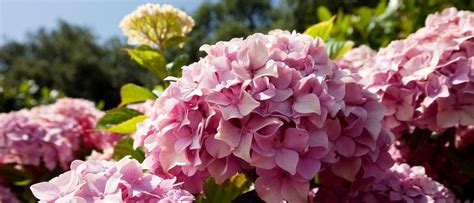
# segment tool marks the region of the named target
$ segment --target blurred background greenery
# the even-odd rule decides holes
[[[88,28],[75,25],[60,21],[54,30],[41,29],[28,35],[28,40],[23,42],[9,41],[0,46],[0,113],[50,102],[59,97],[66,96],[84,98],[94,101],[107,110],[118,105],[120,98],[118,93],[121,86],[127,82],[150,87],[161,82],[147,71],[134,62],[123,49],[126,45],[124,36],[116,36],[101,44]],[[366,44],[375,49],[386,46],[390,41],[402,38],[422,27],[427,15],[451,6],[464,10],[474,10],[474,1],[464,0],[412,0],[370,1],[348,0],[240,0],[224,0],[215,2],[204,2],[192,14],[196,24],[184,48],[171,50],[166,53],[167,58],[172,59],[184,53],[189,56],[189,62],[196,61],[203,53],[198,51],[201,45],[238,37],[243,37],[256,32],[266,32],[272,29],[296,30],[302,32],[311,25],[336,16],[335,24],[331,36],[338,40],[353,40],[355,45]]]

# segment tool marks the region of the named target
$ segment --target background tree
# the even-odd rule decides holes
[[[42,29],[28,37],[28,41],[24,43],[11,42],[4,45],[0,48],[0,73],[3,78],[1,82],[3,91],[0,97],[8,101],[6,90],[18,87],[25,80],[33,80],[38,86],[59,90],[68,96],[89,99],[97,102],[104,101],[105,107],[109,108],[119,103],[118,91],[122,84],[129,82],[150,86],[155,83],[149,73],[134,63],[122,48],[124,48],[124,44],[116,38],[111,39],[101,46],[88,29],[66,23],[61,21],[57,29],[50,31]],[[20,105],[10,104],[2,107],[4,111],[24,107]]]

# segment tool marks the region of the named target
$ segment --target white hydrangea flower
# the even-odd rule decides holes
[[[149,3],[139,7],[121,20],[120,27],[124,33],[128,38],[128,44],[133,45],[141,45],[143,44],[156,47],[161,50],[165,41],[173,37],[181,36],[183,37],[192,30],[194,24],[194,20],[184,12],[169,5],[153,4]]]

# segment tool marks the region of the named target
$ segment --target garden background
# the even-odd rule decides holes
[[[247,168],[246,163],[227,172],[227,164],[224,169],[215,166],[224,160],[221,153],[227,150],[234,154],[225,156],[225,163],[242,164],[242,160],[250,161],[250,153],[247,158],[234,148],[219,148],[227,145],[213,145],[226,141],[233,132],[239,131],[236,136],[243,136],[244,129],[251,125],[250,112],[245,112],[256,108],[272,108],[254,101],[245,88],[254,88],[252,91],[262,91],[256,95],[262,101],[266,100],[264,90],[257,90],[272,82],[267,78],[285,75],[276,70],[277,65],[269,57],[281,57],[277,55],[266,55],[265,49],[271,45],[262,46],[260,36],[252,33],[268,33],[271,29],[294,30],[314,37],[319,36],[324,42],[326,51],[323,54],[317,52],[322,44],[317,39],[310,44],[301,43],[301,47],[312,49],[307,53],[322,56],[323,58],[310,58],[314,66],[312,71],[316,71],[301,83],[288,83],[303,90],[293,89],[292,95],[283,100],[289,100],[291,109],[288,112],[281,109],[256,111],[251,114],[261,125],[255,132],[269,132],[273,129],[278,133],[272,139],[278,140],[278,147],[287,147],[293,158],[275,159],[277,166],[272,166],[284,180],[288,172],[295,176],[298,162],[298,175],[312,175],[304,180],[309,180],[311,185],[303,185],[320,188],[310,191],[310,201],[312,193],[330,194],[324,191],[325,184],[331,182],[331,174],[345,179],[335,190],[344,188],[345,180],[353,181],[351,188],[357,188],[356,176],[365,181],[365,175],[376,176],[370,168],[364,168],[364,178],[351,171],[351,166],[361,164],[361,158],[350,159],[356,153],[364,154],[364,147],[357,146],[357,150],[352,138],[344,137],[350,135],[354,137],[359,131],[351,129],[353,125],[364,129],[356,140],[360,146],[366,144],[378,149],[370,149],[372,164],[380,168],[388,167],[393,158],[396,161],[398,155],[391,150],[400,150],[401,156],[408,156],[410,160],[404,160],[412,165],[395,165],[389,170],[405,170],[403,173],[419,175],[424,189],[432,187],[428,185],[434,182],[426,176],[436,179],[450,189],[461,200],[474,199],[474,161],[468,157],[473,148],[470,145],[470,134],[464,135],[461,131],[471,126],[473,107],[470,97],[463,97],[473,92],[468,63],[458,58],[443,65],[447,67],[452,65],[454,73],[435,66],[440,70],[430,69],[417,72],[409,72],[421,67],[426,68],[419,64],[407,63],[415,68],[399,71],[401,75],[387,76],[387,83],[399,80],[412,82],[421,73],[431,74],[430,76],[422,76],[421,79],[429,79],[429,83],[419,82],[420,87],[411,85],[416,83],[407,83],[407,89],[400,90],[390,84],[379,89],[385,91],[381,104],[375,101],[375,98],[358,89],[355,80],[361,80],[355,73],[350,81],[330,65],[320,65],[328,70],[321,68],[318,65],[328,63],[326,59],[341,59],[341,56],[352,47],[360,47],[354,50],[356,56],[371,57],[370,54],[374,54],[368,47],[376,51],[390,44],[389,49],[395,47],[394,55],[398,57],[396,40],[408,38],[406,42],[420,43],[419,46],[432,48],[428,42],[436,37],[457,36],[457,31],[446,34],[438,30],[429,32],[420,28],[429,26],[437,20],[426,16],[453,6],[460,10],[474,11],[474,2],[466,0],[442,1],[442,0],[428,0],[428,1],[404,0],[404,1],[356,1],[352,0],[333,1],[272,0],[243,1],[243,0],[199,1],[199,5],[190,6],[192,19],[170,7],[153,7],[150,3],[123,19],[120,26],[129,39],[119,35],[105,38],[87,25],[77,25],[58,18],[56,26],[52,28],[40,28],[26,33],[20,42],[8,37],[9,30],[3,30],[1,25],[10,19],[5,15],[5,7],[0,8],[2,24],[0,24],[1,33],[4,33],[0,47],[0,112],[13,112],[8,114],[0,114],[0,120],[5,130],[0,129],[0,149],[22,155],[15,157],[15,155],[2,155],[6,165],[0,165],[0,173],[13,175],[0,177],[0,181],[14,186],[10,190],[21,195],[21,199],[34,201],[33,195],[42,200],[49,198],[52,186],[57,179],[52,179],[49,183],[39,183],[30,187],[33,193],[26,188],[39,181],[45,181],[68,169],[69,159],[75,156],[90,159],[115,159],[120,161],[112,163],[126,172],[142,174],[132,185],[143,180],[147,183],[157,183],[157,181],[146,181],[147,178],[158,178],[162,166],[167,169],[177,166],[178,174],[171,174],[183,183],[168,185],[170,190],[166,197],[188,198],[187,201],[195,198],[198,202],[218,201],[222,195],[229,200],[246,191],[228,192],[236,185],[216,186],[213,180],[221,184],[228,177],[234,185],[240,178],[246,177],[241,182],[247,184],[249,180],[256,180],[256,189],[240,196],[235,201],[254,197],[245,196],[245,194],[255,195],[255,191],[264,200],[307,200],[307,194],[303,194],[294,187],[286,192],[293,193],[290,195],[284,191],[275,193],[281,197],[275,197],[266,191],[271,187],[263,183],[265,163],[255,170]],[[203,69],[202,66],[217,67],[226,63],[213,59],[213,54],[220,53],[220,48],[232,50],[233,47],[216,42],[249,36],[248,40],[254,43],[244,48],[239,58],[247,54],[250,58],[239,61],[249,67],[255,66],[255,70],[238,69],[232,64],[233,77],[239,78],[232,82],[238,81],[247,77],[256,78],[252,83],[228,83],[222,94],[196,88],[198,90],[182,93],[197,96],[186,98],[186,105],[195,105],[190,109],[173,102],[174,91],[187,91],[198,85],[204,77],[204,85],[208,85],[203,72],[210,73],[215,70]],[[309,154],[309,149],[320,150],[316,148],[321,146],[309,144],[310,140],[286,138],[290,136],[319,136],[308,132],[319,128],[329,131],[324,136],[330,137],[334,118],[340,129],[342,125],[347,132],[334,133],[341,136],[328,139],[335,142],[331,144],[331,149],[337,150],[340,162],[330,167],[334,173],[322,170],[315,177],[311,170],[319,171],[321,157],[312,159],[311,164],[304,165],[302,152]],[[166,24],[170,30],[164,29],[170,33],[165,35],[157,35],[156,23],[151,29],[158,39],[152,40],[147,34],[141,41],[133,42],[134,31],[144,32],[144,24],[155,20],[167,20],[169,16],[178,15],[181,21],[178,24]],[[324,102],[324,95],[316,95],[317,88],[309,85],[317,84],[315,77],[327,77],[320,86],[334,92],[327,98],[343,98],[348,106],[332,104],[332,111],[339,112],[326,120],[327,109],[321,110],[319,99]],[[38,176],[41,171],[29,167],[28,164],[40,162],[29,156],[34,150],[32,145],[21,145],[21,142],[34,140],[29,138],[39,135],[46,141],[41,168],[45,169],[42,176]],[[175,152],[180,144],[187,144],[189,137],[177,137],[188,132],[190,135],[203,133],[203,137],[195,137],[199,146],[213,146],[193,155],[195,149],[190,149],[189,154],[181,156]],[[200,164],[201,158],[211,160],[204,166],[209,173],[195,172],[204,168],[186,168],[178,163],[183,156],[195,156],[200,160],[193,164]],[[409,111],[422,100],[432,107],[423,114],[424,118],[404,123],[405,119],[414,113]],[[427,163],[418,163],[420,154],[439,149],[447,150],[438,153],[442,154],[442,160],[420,160]],[[471,54],[472,43],[464,42],[472,39],[472,36],[461,38],[449,42],[464,43],[459,54]],[[134,21],[134,18],[143,18],[142,12],[153,12],[153,9],[160,9],[164,14],[156,13],[159,17],[152,17],[143,22]],[[99,162],[76,161],[71,164],[71,171],[81,171],[81,168]],[[436,76],[439,74],[451,77],[449,81],[454,84],[447,90],[437,86],[446,79]],[[205,124],[217,129],[202,133],[207,130],[195,123],[202,117],[210,122]],[[169,143],[175,146],[170,148],[173,154],[167,154],[174,157],[170,163],[162,163]],[[356,88],[339,92],[340,87],[332,84],[329,78],[346,83],[344,88]],[[140,162],[144,165],[157,163],[163,165],[143,173]],[[194,197],[190,194],[204,191],[201,188],[193,190],[189,184],[205,185],[204,194]],[[270,72],[258,72],[256,68],[263,59],[270,61],[264,66]],[[439,164],[452,163],[457,173],[452,176],[450,168],[439,168]],[[380,122],[383,116],[380,113],[387,109],[382,128],[390,126],[394,137],[386,129],[381,129]],[[18,165],[14,167],[7,164],[17,158],[25,162],[25,167]],[[446,21],[451,23],[459,23],[461,29],[466,28],[466,34],[472,31],[472,27],[464,26],[464,21]],[[184,181],[179,173],[187,173],[185,178],[198,177],[202,182]],[[52,142],[60,153],[57,155],[46,153]],[[418,96],[424,91],[429,92],[435,87],[434,94],[438,95],[431,101],[429,95]],[[433,44],[448,49],[451,44],[446,41],[435,41]],[[217,106],[206,108],[207,104],[193,99],[206,98],[206,102],[214,102]],[[266,111],[277,112],[280,117],[269,117],[270,121],[265,116]],[[269,34],[269,36],[298,35],[277,31]],[[374,81],[385,78],[383,68],[377,73]],[[450,198],[450,192],[439,185],[439,192]],[[417,34],[428,41],[408,41],[416,39],[416,34],[411,34],[420,29]],[[69,136],[76,138],[79,134],[80,140],[70,142],[62,140]],[[294,69],[300,65],[307,67],[290,59],[288,63]],[[412,57],[415,52],[407,52],[401,56],[402,60]],[[127,185],[128,198],[143,198],[132,196],[131,185]],[[411,101],[410,96],[403,96],[403,94],[412,95],[417,88],[416,101]],[[169,134],[158,139],[152,136],[168,133],[167,129],[173,129]],[[317,153],[326,154],[326,158],[335,151],[329,152],[329,148]],[[58,178],[63,180],[74,172],[66,172]],[[351,67],[344,67],[344,59],[337,62],[348,72]],[[182,125],[189,125],[190,131],[180,131]],[[180,112],[184,108],[185,119],[178,112],[173,119],[174,111]],[[231,77],[220,73],[209,77]],[[297,76],[289,74],[289,80],[299,80]],[[280,146],[279,142],[290,142],[291,146]],[[87,99],[85,100],[59,99],[64,97]],[[383,63],[384,48],[378,55]],[[166,171],[164,178],[174,182]],[[174,78],[165,79],[167,76],[183,77],[183,80]],[[73,150],[74,154],[63,154],[63,151]],[[181,185],[192,193],[180,191]],[[168,124],[166,119],[173,122],[169,126],[154,127]],[[421,169],[414,165],[424,165],[427,170],[426,174],[422,166]],[[374,70],[384,65],[374,63]],[[350,99],[359,98],[356,94],[361,94],[358,103]],[[445,12],[457,13],[456,9],[445,10]],[[435,101],[437,106],[431,104],[439,95],[441,99]],[[154,144],[164,145],[159,149],[153,147]],[[288,116],[288,120],[280,120],[282,115]],[[161,162],[151,163],[159,156]],[[309,115],[321,116],[321,121]],[[411,196],[412,189],[407,189],[407,195]],[[206,65],[198,63],[189,66],[184,66],[199,61]],[[431,124],[429,118],[439,119]],[[390,183],[390,175],[383,179]],[[389,144],[394,143],[388,155]],[[469,17],[472,12],[461,13]],[[206,44],[218,44],[214,47],[206,46]],[[325,162],[337,163],[329,158]],[[150,99],[160,98],[150,104]],[[35,129],[45,130],[36,134]],[[173,15],[165,14],[172,11],[176,12]],[[241,46],[236,40],[230,42]],[[311,128],[303,131],[301,126]],[[203,177],[211,175],[214,180]],[[104,8],[104,15],[107,15],[107,8]],[[27,122],[30,116],[34,122]],[[313,123],[300,119],[304,117]],[[170,126],[179,124],[177,129]],[[243,137],[238,146],[243,145]],[[59,158],[59,163],[51,160]],[[130,134],[134,139],[123,135]],[[416,123],[415,127],[406,125]],[[442,174],[436,177],[432,173]],[[206,195],[213,198],[206,200]],[[240,173],[231,177],[236,171]],[[465,100],[458,104],[455,101]],[[191,31],[186,37],[184,33]],[[132,103],[146,102],[136,105]],[[347,196],[355,196],[357,192]],[[2,1],[0,6],[8,1]],[[358,66],[355,63],[348,66]],[[201,78],[191,78],[199,75]],[[360,123],[363,117],[365,123]],[[224,131],[235,128],[234,131]],[[130,155],[135,161],[126,156]],[[213,111],[219,107],[217,113]],[[317,140],[324,144],[324,140]],[[222,173],[215,172],[222,169]],[[189,113],[195,110],[200,112]],[[185,3],[197,3],[190,1]],[[228,57],[234,57],[231,53]]]

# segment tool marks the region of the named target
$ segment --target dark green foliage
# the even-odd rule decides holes
[[[85,98],[95,101],[105,101],[105,108],[110,108],[118,104],[120,99],[118,92],[122,85],[129,82],[150,86],[158,81],[153,81],[153,75],[138,66],[127,54],[123,49],[125,45],[117,39],[111,39],[104,44],[99,44],[94,36],[85,28],[74,26],[60,21],[58,28],[52,31],[40,30],[36,33],[29,35],[29,41],[22,44],[15,42],[10,42],[0,47],[0,75],[4,78],[1,84],[4,91],[0,91],[0,100],[2,103],[12,97],[4,93],[10,89],[19,87],[22,80],[34,80],[39,87],[59,90],[69,97]],[[19,105],[13,104],[1,109],[1,111],[7,111],[30,106],[26,105]]]

